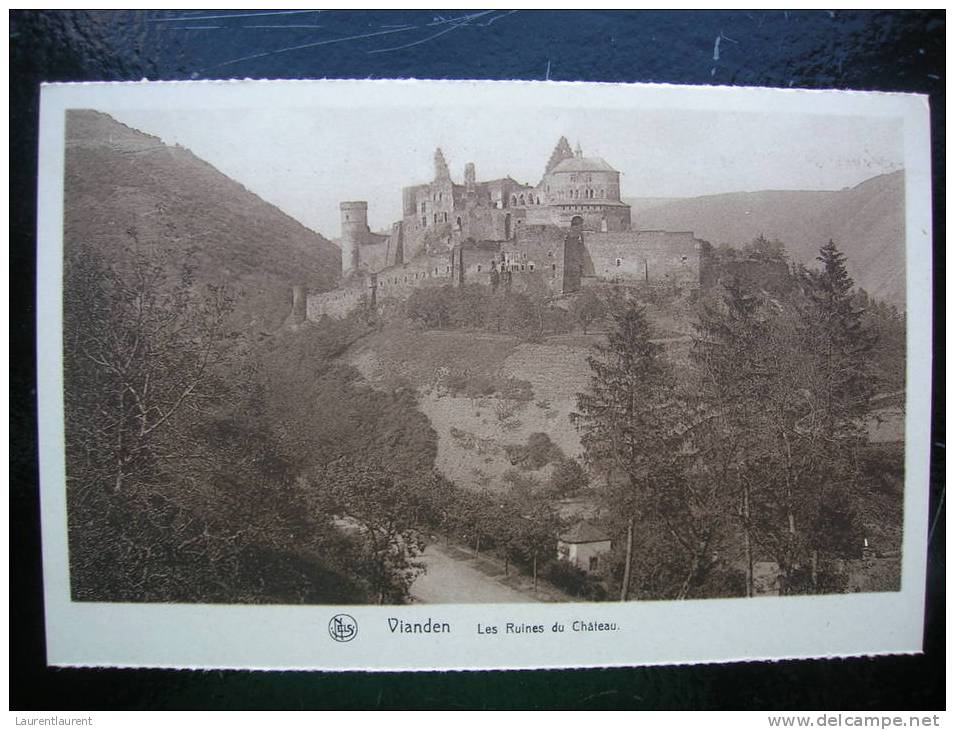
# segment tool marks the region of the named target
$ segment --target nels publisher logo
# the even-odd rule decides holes
[[[356,620],[351,616],[347,614],[337,614],[331,618],[328,627],[329,633],[332,639],[338,642],[348,642],[356,637],[358,629]]]

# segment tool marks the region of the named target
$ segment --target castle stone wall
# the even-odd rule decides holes
[[[390,267],[380,272],[377,277],[377,297],[379,301],[387,297],[402,299],[407,298],[414,289],[424,286],[440,286],[452,283],[453,277],[450,254],[420,256],[407,263]]]
[[[385,268],[393,262],[394,254],[390,237],[380,237],[376,236],[374,239],[368,238],[360,245],[359,253],[360,269],[371,272],[375,272]]]
[[[488,205],[475,205],[462,212],[461,216],[464,224],[462,232],[462,238],[471,238],[475,240],[493,240],[500,241],[509,236],[513,236],[514,226],[514,212],[510,209],[501,209]]]
[[[555,293],[560,293],[563,288],[563,282],[565,261],[564,252],[564,241],[568,231],[552,225],[540,226],[524,226],[518,234],[518,238],[512,244],[502,245],[502,257],[514,276],[521,274],[535,274],[544,285]]]
[[[585,277],[596,277],[606,281],[641,282],[652,284],[673,284],[683,286],[699,285],[700,279],[700,263],[702,242],[689,232],[643,231],[615,232],[594,232],[584,231],[583,236],[583,253],[581,265],[581,275]]]
[[[369,277],[357,275],[349,281],[348,285],[328,292],[316,293],[309,293],[306,298],[306,319],[313,322],[319,321],[324,315],[335,319],[344,318],[348,313],[362,305],[370,296]]]

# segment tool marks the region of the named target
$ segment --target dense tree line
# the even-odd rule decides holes
[[[904,323],[896,311],[871,307],[854,289],[842,255],[832,241],[821,249],[816,269],[787,263],[782,247],[759,238],[744,254],[723,252],[727,259],[769,265],[772,277],[762,276],[765,266],[726,267],[719,281],[701,294],[689,368],[678,368],[652,340],[645,310],[635,301],[622,301],[611,309],[612,331],[590,360],[594,375],[589,389],[579,397],[576,418],[591,466],[606,475],[602,498],[619,537],[612,575],[622,597],[676,598],[752,594],[754,561],[771,561],[778,565],[780,589],[784,594],[844,590],[836,561],[859,557],[867,530],[880,519],[901,522],[899,493],[887,515],[872,516],[888,502],[878,494],[878,470],[888,464],[874,456],[887,450],[867,443],[866,430],[875,391],[900,387],[898,368],[904,357]],[[900,459],[889,464],[895,475],[903,469]],[[786,267],[786,277],[779,276],[779,263]],[[898,362],[880,354],[895,352]]]
[[[69,549],[73,596],[79,600],[275,602],[360,602],[377,599],[383,591],[379,569],[368,556],[367,535],[343,529],[335,514],[317,503],[308,473],[352,453],[387,454],[390,474],[401,476],[431,471],[436,437],[408,391],[380,392],[366,386],[355,371],[338,363],[335,357],[370,328],[361,316],[268,337],[245,329],[235,316],[229,291],[197,283],[191,258],[129,230],[127,247],[107,262],[93,247],[71,245],[64,260],[64,358]]]

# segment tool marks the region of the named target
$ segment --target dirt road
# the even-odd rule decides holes
[[[532,602],[536,600],[533,596],[516,590],[505,585],[496,578],[481,571],[467,555],[460,550],[433,543],[426,548],[420,559],[427,567],[427,572],[419,576],[411,587],[411,596],[416,603],[503,603]]]

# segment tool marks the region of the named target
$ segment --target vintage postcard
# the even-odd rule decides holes
[[[928,493],[931,332],[931,189],[927,98],[903,94],[540,82],[403,81],[217,82],[49,85],[42,88],[38,311],[43,547],[48,660],[52,665],[351,670],[588,667],[920,652],[922,644]]]

